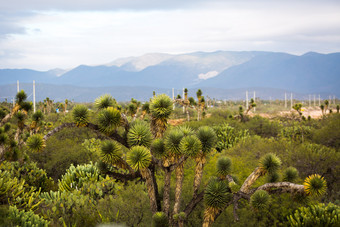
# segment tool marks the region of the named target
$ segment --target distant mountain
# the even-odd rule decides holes
[[[314,94],[325,93],[340,97],[340,53],[322,54],[311,52],[300,56],[284,53],[253,51],[238,52],[228,51],[217,51],[215,52],[197,52],[179,55],[158,53],[148,54],[138,57],[121,58],[104,65],[93,66],[81,65],[71,70],[53,69],[45,72],[41,72],[28,69],[0,69],[0,85],[13,84],[18,80],[22,83],[30,83],[34,80],[38,83],[61,85],[69,85],[86,88],[93,87],[136,87],[150,87],[162,89],[166,89],[187,87],[191,90],[204,87],[214,89],[218,88],[230,90],[259,87],[269,89],[289,91],[304,94]],[[216,95],[217,91],[212,93]]]
[[[199,86],[215,87],[231,89],[232,88],[259,87],[265,87],[281,89],[285,89],[302,93],[320,93],[324,92],[332,94],[340,95],[339,87],[340,85],[340,53],[326,54],[320,54],[311,52],[300,56],[291,55],[283,53],[267,53],[259,55],[240,65],[234,66],[227,69],[222,72],[215,77],[201,82]]]

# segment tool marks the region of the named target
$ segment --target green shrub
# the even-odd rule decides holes
[[[18,210],[14,205],[14,207],[10,206],[12,207],[9,207],[9,218],[14,226],[31,227],[48,227],[50,223],[50,222],[44,219],[38,215],[34,214],[34,212],[30,210],[30,211]]]

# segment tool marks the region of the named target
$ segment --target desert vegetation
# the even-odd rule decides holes
[[[195,97],[188,97],[189,90],[185,89],[184,97],[178,96],[173,100],[165,94],[154,94],[147,103],[132,98],[130,102],[117,102],[109,93],[98,97],[93,103],[55,102],[48,98],[38,104],[35,114],[24,90],[17,93],[15,104],[2,102],[0,108],[0,222],[5,226],[98,226],[105,224],[128,226],[339,226],[340,203],[339,199],[340,179],[340,117],[337,105],[324,101],[324,107],[309,107],[299,102],[290,108],[284,109],[282,101],[276,99],[273,104],[265,101],[251,99],[247,109],[243,102],[213,100],[204,96],[202,90],[198,90]],[[309,115],[313,110],[319,113],[318,117]]]

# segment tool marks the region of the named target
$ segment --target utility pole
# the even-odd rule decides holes
[[[33,100],[34,114],[36,111],[36,104],[35,89],[35,80],[33,80]]]
[[[248,91],[246,91],[246,110],[248,110]]]
[[[253,97],[255,104],[256,102],[255,103],[256,98],[256,94],[254,90],[254,97]],[[254,107],[254,114],[256,110],[256,107]]]
[[[174,92],[174,88],[172,88],[172,92],[173,104],[173,110],[175,110],[175,101]]]
[[[319,107],[321,104],[320,93],[319,96]]]
[[[17,80],[17,94],[19,91],[19,80]]]
[[[185,97],[184,88],[183,89],[183,97],[182,95],[184,101]],[[185,106],[183,104],[183,115],[185,112]]]
[[[291,92],[291,109],[293,106],[293,94]]]
[[[287,108],[287,95],[285,91],[285,108]]]

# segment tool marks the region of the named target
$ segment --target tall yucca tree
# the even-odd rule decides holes
[[[151,101],[150,105],[151,121],[151,130],[155,138],[159,138],[162,137],[167,127],[167,121],[171,114],[173,109],[172,108],[172,101],[170,97],[164,94],[159,94],[161,95],[154,96]]]
[[[115,131],[121,124],[121,121],[122,119],[120,111],[112,107],[109,107],[105,109],[102,109],[99,113],[97,118],[98,122],[99,129],[106,134],[109,135]]]
[[[204,195],[205,208],[203,224],[202,226],[204,227],[208,227],[213,223],[218,212],[222,210],[227,204],[231,199],[232,197],[231,193],[229,191],[228,185],[223,181],[221,181],[217,179],[212,179],[208,184],[206,187]]]
[[[35,134],[35,135],[30,136],[27,140],[26,144],[29,150],[33,152],[39,152],[43,150],[46,146],[45,140],[44,140],[42,135]]]
[[[152,174],[149,168],[148,168],[151,163],[152,159],[152,154],[151,156],[150,150],[145,147],[141,146],[135,146],[130,149],[130,151],[127,156],[127,163],[135,170],[140,172],[142,176],[145,180],[148,191],[148,195],[149,197],[151,210],[154,215],[157,211],[157,200],[156,195],[155,184],[153,180]]]
[[[99,110],[105,109],[109,107],[114,107],[116,104],[116,100],[109,94],[105,94],[99,97],[95,100],[95,107]]]
[[[39,130],[39,126],[44,118],[44,116],[41,110],[37,110],[32,116],[32,122],[30,127],[32,131],[30,132],[35,133]]]
[[[188,90],[186,87],[184,90],[184,106],[185,112],[187,116],[187,121],[190,121],[190,116],[189,111],[190,101],[188,99]]]
[[[141,146],[150,147],[152,140],[152,136],[149,125],[146,122],[142,121],[138,121],[131,126],[127,135],[127,139],[128,145],[131,147],[140,145],[138,146]]]
[[[214,130],[208,126],[204,126],[199,128],[197,132],[197,136],[200,141],[202,145],[202,147],[201,151],[197,153],[193,156],[195,159],[196,164],[195,169],[194,183],[193,188],[194,186],[194,192],[193,196],[194,198],[197,196],[200,186],[203,174],[204,164],[205,166],[206,161],[206,157],[212,150],[214,148],[217,137]]]
[[[201,102],[202,94],[203,94],[201,90],[202,89],[198,89],[198,91],[196,93],[198,101],[197,106],[197,120],[199,121],[201,118]]]
[[[83,127],[88,125],[89,121],[89,112],[87,107],[83,105],[78,105],[74,107],[72,113],[73,119],[75,123],[78,127]]]

